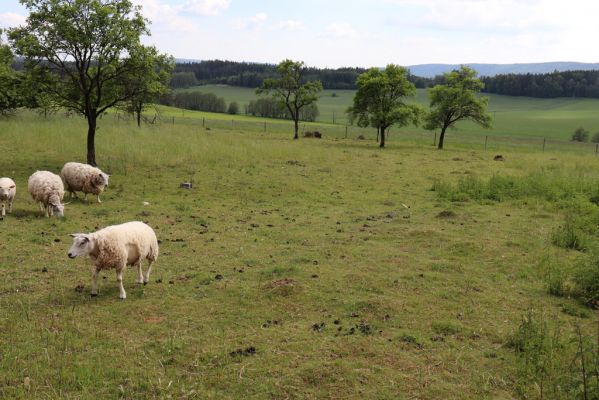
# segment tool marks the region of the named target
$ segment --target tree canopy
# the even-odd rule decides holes
[[[477,93],[483,89],[484,85],[476,76],[476,71],[466,66],[462,66],[460,69],[445,74],[445,84],[441,85],[437,85],[429,90],[430,104],[430,111],[425,118],[425,128],[430,130],[441,129],[438,148],[443,149],[445,134],[447,129],[455,126],[455,123],[462,120],[469,120],[485,128],[491,128],[491,117],[486,111],[488,103],[488,97],[478,97]]]
[[[4,44],[2,41],[2,30],[0,30],[0,115],[5,115],[9,114],[20,105],[20,101],[21,101],[18,88],[19,82],[19,78],[16,72],[12,69],[13,55],[8,45]]]
[[[371,126],[378,129],[380,140],[380,147],[385,147],[385,131],[393,125],[404,126],[412,123],[417,125],[422,111],[418,106],[406,103],[406,98],[415,95],[415,87],[408,79],[408,69],[390,63],[384,70],[373,68],[360,75],[357,80],[357,91],[354,97],[353,104],[347,111],[351,120],[363,127]]]
[[[323,90],[322,85],[319,81],[304,81],[305,64],[302,62],[297,62],[287,59],[278,64],[277,68],[278,78],[271,78],[264,80],[263,84],[257,91],[258,94],[270,95],[278,101],[280,105],[288,110],[292,120],[294,121],[294,139],[298,139],[299,122],[301,110],[305,107],[315,103],[318,99],[318,93]]]
[[[9,30],[9,39],[17,54],[26,58],[26,69],[33,72],[32,76],[45,76],[39,80],[40,89],[47,93],[54,104],[82,114],[88,121],[87,144],[87,163],[96,165],[95,148],[95,136],[98,117],[112,107],[155,91],[155,85],[160,85],[162,71],[169,68],[172,60],[165,56],[159,56],[155,48],[141,45],[140,36],[149,34],[146,20],[141,14],[139,6],[134,6],[130,0],[20,0],[29,12],[26,25]]]

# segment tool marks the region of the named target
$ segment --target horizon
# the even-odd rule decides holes
[[[142,14],[151,21],[150,28],[152,35],[143,39],[144,43],[154,45],[161,51],[180,59],[210,60],[216,59],[274,64],[285,58],[305,61],[306,65],[323,68],[384,66],[391,63],[408,66],[432,64],[519,64],[563,62],[599,63],[599,51],[586,38],[598,37],[599,29],[593,19],[599,11],[599,5],[582,0],[574,0],[566,7],[558,0],[457,0],[453,1],[429,0],[351,0],[344,2],[333,0],[322,4],[315,0],[306,0],[299,9],[290,1],[206,0],[132,0],[143,7]],[[16,0],[5,0],[0,11],[0,29],[23,24],[28,11]]]

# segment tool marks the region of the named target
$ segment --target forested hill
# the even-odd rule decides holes
[[[477,66],[491,64],[472,64],[485,83],[485,92],[515,96],[525,96],[543,98],[570,97],[586,97],[599,98],[599,64],[564,63],[545,63],[543,69],[550,65],[555,67],[559,64],[563,67],[585,65],[589,69],[559,72],[555,69],[548,73],[527,72],[523,73],[509,73],[490,76],[484,73],[487,69],[476,69]],[[232,86],[255,88],[260,86],[265,78],[276,76],[276,66],[271,64],[225,61],[218,60],[194,62],[182,62],[178,60],[171,82],[171,88],[183,88],[205,84],[226,84]],[[306,80],[320,80],[325,89],[355,89],[356,78],[367,69],[360,68],[319,69],[310,67],[306,74]],[[409,78],[418,88],[429,87],[444,82],[440,72],[432,78],[420,76],[416,67],[409,67],[412,74]],[[515,64],[521,69],[526,65],[542,65],[540,64]],[[591,70],[593,66],[597,66],[597,70]],[[502,67],[507,70],[507,66]]]
[[[561,62],[546,62],[544,63],[529,63],[507,64],[493,64],[471,63],[465,64],[478,72],[479,76],[485,76],[490,77],[498,75],[513,74],[543,74],[555,72],[572,71],[584,71],[599,70],[599,63]],[[424,64],[420,65],[413,65],[408,67],[413,75],[427,78],[431,78],[459,68],[460,64]]]

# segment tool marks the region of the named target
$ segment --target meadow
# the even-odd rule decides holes
[[[579,364],[564,356],[563,364],[551,366],[532,371],[522,358],[528,347],[517,343],[529,314],[559,329],[569,349],[578,329],[592,342],[598,340],[594,311],[563,287],[561,294],[551,290],[547,277],[566,274],[580,263],[594,260],[593,252],[557,247],[552,239],[570,210],[595,210],[589,199],[599,180],[595,156],[498,147],[506,161],[493,161],[494,154],[448,139],[448,148],[440,152],[416,138],[395,136],[383,151],[372,141],[336,138],[290,140],[291,131],[264,132],[180,124],[136,125],[113,118],[102,118],[96,140],[98,164],[112,176],[101,205],[76,200],[67,206],[65,219],[45,219],[26,192],[27,177],[36,170],[58,171],[66,161],[82,161],[85,153],[85,123],[82,119],[24,113],[0,121],[0,176],[13,176],[18,186],[14,213],[0,221],[0,398],[47,399],[124,398],[234,399],[245,398],[509,399],[540,397],[538,373],[548,380],[564,366],[576,373]],[[157,231],[161,251],[148,286],[136,286],[134,270],[124,274],[128,299],[120,302],[113,272],[104,272],[99,297],[90,297],[90,261],[66,258],[72,234],[132,220],[144,220]],[[178,188],[183,181],[193,181],[192,190]],[[574,285],[565,277],[561,283],[567,287]],[[591,228],[586,239],[596,242]]]
[[[524,138],[529,137],[569,141],[575,129],[581,126],[594,133],[599,132],[599,99],[586,99],[566,98],[544,99],[506,96],[491,94],[484,94],[490,98],[488,109],[494,120],[492,130],[483,130],[479,127],[469,122],[458,124],[458,132],[465,135],[486,135]],[[317,104],[320,112],[317,122],[326,123],[347,124],[347,117],[344,110],[353,102],[354,91],[348,90],[324,90]],[[254,89],[221,85],[205,85],[191,88],[185,90],[197,90],[223,97],[227,103],[237,101],[242,112],[245,104],[254,99],[258,98]],[[424,108],[428,107],[428,97],[426,89],[417,89],[417,93],[412,101],[421,104]],[[397,130],[400,134],[413,133],[423,134],[428,133],[422,129],[413,127],[405,127]]]

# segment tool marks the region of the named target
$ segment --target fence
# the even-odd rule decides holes
[[[513,150],[551,152],[566,152],[599,155],[599,144],[595,143],[574,142],[534,136],[511,136],[488,133],[473,134],[456,131],[448,133],[446,139],[446,145],[465,147],[484,150]],[[146,123],[152,123],[195,126],[204,130],[231,130],[243,132],[255,132],[269,134],[291,135],[293,131],[293,122],[286,120],[251,120],[251,117],[235,118],[222,118],[188,117],[183,111],[182,116],[161,116],[157,114],[143,118]],[[301,122],[300,127],[300,136],[316,131],[322,134],[323,138],[362,140],[376,141],[378,137],[376,129],[372,128],[361,128],[356,126],[348,125],[312,122]],[[437,145],[437,133],[428,131],[392,128],[387,131],[386,140],[391,142],[404,141],[433,146]],[[116,121],[132,121],[133,117],[117,113],[114,117]]]

